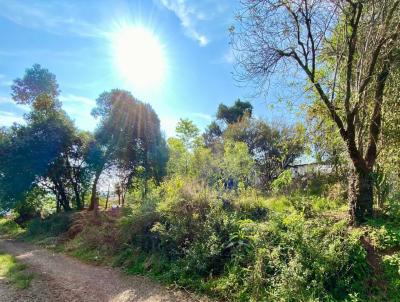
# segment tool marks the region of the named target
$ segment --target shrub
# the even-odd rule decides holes
[[[72,217],[73,213],[60,213],[51,215],[44,219],[38,218],[33,219],[28,223],[27,228],[26,236],[31,238],[40,237],[54,237],[58,236],[67,232],[70,227],[72,223]]]
[[[286,217],[276,216],[269,221],[261,224],[248,221],[241,222],[240,235],[237,242],[235,251],[226,273],[216,282],[214,289],[229,300],[252,301],[298,301],[342,299],[354,292],[362,292],[363,280],[366,275],[367,269],[364,250],[358,243],[357,237],[347,233],[345,223],[332,224],[332,222],[306,221],[301,215],[293,214]],[[232,289],[237,287],[238,291],[233,293]]]
[[[202,231],[208,215],[213,207],[221,206],[221,202],[217,199],[216,192],[199,183],[188,180],[177,178],[163,184],[162,199],[158,204],[156,210],[160,217],[160,223],[152,230],[160,235],[162,240],[166,245],[166,250],[172,253],[171,256],[180,254],[190,243],[196,241],[197,237]]]
[[[0,235],[2,236],[9,237],[13,238],[23,233],[24,231],[16,222],[8,218],[1,218],[0,216]]]
[[[153,202],[146,201],[134,208],[120,221],[124,226],[124,230],[131,235],[130,244],[116,260],[116,263],[128,265],[128,271],[135,273],[148,273],[164,280],[202,291],[230,301],[276,301],[344,300],[353,297],[366,297],[363,284],[368,276],[368,268],[365,251],[359,242],[360,233],[356,231],[349,231],[344,221],[336,222],[313,215],[316,211],[330,208],[325,199],[311,198],[297,196],[285,199],[290,211],[275,212],[269,205],[269,201],[259,197],[256,191],[249,189],[240,189],[236,192],[225,193],[221,195],[197,182],[175,178],[164,183]],[[265,210],[268,215],[259,215],[260,210]]]
[[[229,197],[232,201],[233,206],[236,213],[244,218],[249,218],[255,220],[262,220],[267,218],[268,212],[267,201],[263,196],[259,194],[256,189],[250,187],[246,188],[242,187],[239,187],[239,192]]]
[[[383,258],[383,262],[385,275],[388,282],[388,296],[391,301],[400,301],[400,251],[391,255],[385,255]]]
[[[122,241],[119,235],[119,230],[116,218],[106,212],[101,212],[96,214],[93,212],[81,212],[74,215],[73,223],[70,229],[71,230],[77,229],[71,241],[66,242],[64,249],[83,260],[101,262],[106,259],[119,252],[122,248]]]
[[[159,250],[160,241],[158,235],[151,231],[151,230],[155,224],[159,221],[159,214],[156,210],[157,202],[157,194],[153,194],[142,202],[124,210],[121,217],[118,222],[119,226],[119,231],[118,233],[122,241],[125,243],[133,244],[135,247],[139,247],[142,251],[149,252]]]
[[[286,191],[292,183],[293,180],[292,175],[292,171],[290,170],[284,170],[271,184],[271,188],[273,191],[277,193],[278,192]]]

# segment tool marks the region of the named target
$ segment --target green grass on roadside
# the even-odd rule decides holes
[[[21,289],[28,288],[33,278],[33,273],[27,271],[27,266],[23,264],[17,262],[13,256],[4,253],[0,253],[0,278],[6,278],[11,284],[17,288]]]
[[[14,221],[10,219],[0,217],[0,237],[13,238],[14,238],[23,233],[24,233],[24,229],[23,229]]]

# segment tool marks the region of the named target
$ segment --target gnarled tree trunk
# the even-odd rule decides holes
[[[371,171],[364,171],[356,169],[351,169],[348,179],[349,184],[348,191],[349,212],[350,220],[350,224],[357,225],[365,221],[367,218],[372,216],[373,210],[373,180],[371,176]]]

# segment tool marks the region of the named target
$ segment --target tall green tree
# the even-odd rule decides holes
[[[48,96],[54,100],[58,97],[60,92],[58,84],[56,80],[56,76],[47,69],[43,68],[38,64],[34,64],[31,68],[27,68],[23,77],[15,79],[11,87],[12,91],[12,97],[15,102],[19,104],[30,104],[34,102],[38,96],[44,94]]]
[[[40,95],[33,103],[32,111],[26,117],[27,125],[17,125],[12,127],[9,131],[7,137],[2,143],[0,147],[1,167],[1,191],[3,195],[1,199],[7,208],[12,208],[17,202],[21,202],[29,191],[37,185],[45,187],[53,192],[57,200],[57,209],[61,207],[65,210],[70,210],[70,201],[68,197],[68,193],[67,184],[69,179],[66,174],[65,159],[68,155],[68,150],[72,144],[75,129],[72,123],[68,118],[63,111],[59,110],[51,98],[46,95]]]
[[[168,138],[168,148],[170,156],[167,165],[167,171],[171,174],[186,175],[186,176],[192,173],[192,165],[193,155],[195,151],[201,144],[201,140],[200,131],[196,125],[189,119],[180,119],[176,127],[176,137]]]
[[[89,209],[96,208],[97,184],[102,172],[109,167],[113,167],[119,171],[119,175],[123,176],[121,182],[122,198],[132,183],[132,181],[140,167],[144,167],[144,172],[139,174],[147,179],[154,177],[158,182],[164,174],[166,159],[166,144],[160,130],[160,122],[157,115],[148,103],[146,104],[133,97],[129,92],[123,90],[115,89],[109,92],[105,92],[100,95],[96,101],[97,105],[92,111],[92,115],[97,118],[100,118],[99,125],[95,132],[95,142],[92,144],[90,153],[91,165],[95,170],[92,188],[92,197]]]
[[[57,98],[59,92],[56,76],[36,63],[32,68],[28,68],[23,77],[15,80],[12,87],[14,100],[18,103],[29,104],[32,111],[25,115],[26,125],[16,125],[5,131],[0,143],[0,156],[1,160],[0,169],[0,191],[3,207],[12,208],[19,204],[18,208],[23,209],[25,203],[32,199],[31,191],[53,193],[57,202],[57,210],[70,210],[73,203],[79,209],[83,208],[83,201],[89,178],[85,162],[86,145],[84,137],[75,127],[73,123],[62,109],[61,104]]]
[[[377,159],[379,143],[382,126],[382,107],[385,102],[388,82],[393,72],[392,65],[399,60],[399,39],[400,1],[396,0],[373,1],[373,0],[302,1],[270,0],[245,0],[239,13],[237,26],[230,29],[233,35],[232,43],[237,57],[239,78],[256,82],[263,88],[272,75],[281,70],[288,72],[298,69],[302,71],[306,81],[320,98],[346,146],[346,151],[351,164],[348,190],[350,222],[358,225],[373,214],[373,181],[371,177]]]
[[[176,127],[176,132],[177,136],[183,143],[187,149],[193,149],[195,146],[199,138],[200,131],[196,125],[191,120],[187,119],[180,119]]]
[[[237,99],[234,104],[234,105],[231,106],[227,106],[223,104],[218,105],[217,115],[217,119],[225,121],[228,124],[230,124],[238,122],[244,116],[246,115],[251,117],[253,108],[252,105],[248,102],[244,102],[239,99]]]

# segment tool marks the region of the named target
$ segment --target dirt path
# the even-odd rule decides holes
[[[168,290],[164,287],[151,281],[144,277],[126,276],[116,269],[105,267],[98,267],[85,264],[67,256],[49,251],[30,244],[0,238],[0,250],[13,255],[20,261],[29,265],[36,275],[30,287],[22,291],[13,290],[4,280],[0,280],[0,301],[104,301],[117,302],[133,301],[154,302],[180,302],[185,301],[192,302],[203,301],[182,292]]]

